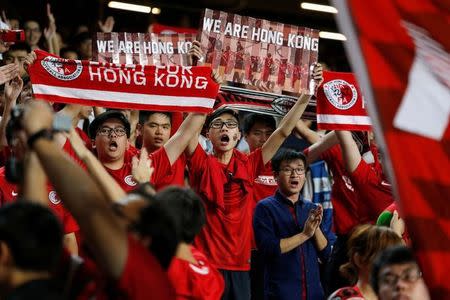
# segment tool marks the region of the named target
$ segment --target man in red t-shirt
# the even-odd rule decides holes
[[[291,132],[309,102],[310,96],[302,94],[286,116],[282,120],[279,126],[261,148],[256,150],[248,156],[234,149],[241,136],[238,126],[238,118],[237,113],[230,109],[220,109],[211,114],[206,123],[207,129],[207,137],[211,140],[213,147],[213,154],[209,155],[200,147],[197,139],[193,139],[186,150],[191,185],[197,193],[201,196],[207,212],[206,224],[195,241],[195,246],[209,258],[212,264],[220,270],[224,276],[225,286],[224,299],[250,299],[250,285],[248,272],[250,268],[250,255],[252,235],[252,217],[254,206],[254,181],[262,171],[281,145],[284,140]],[[322,77],[321,66],[317,65],[313,73],[313,78],[319,82]]]
[[[394,200],[390,183],[384,180],[384,176],[378,173],[377,170],[365,162],[362,158],[357,145],[352,136],[351,132],[347,131],[336,131],[342,150],[342,155],[346,170],[349,172],[350,177],[360,201],[357,208],[360,213],[358,214],[366,216],[367,220],[372,223],[375,223],[379,215],[383,210],[394,202]]]
[[[149,154],[151,154],[159,150],[167,143],[171,136],[171,132],[175,132],[179,128],[178,118],[182,120],[181,113],[158,112],[148,111],[139,111],[139,123],[137,129],[138,135],[142,135],[142,146],[146,149]],[[172,171],[162,178],[159,179],[157,190],[158,190],[171,185],[184,186],[185,176],[186,161],[184,153],[182,153],[172,166]]]
[[[130,133],[130,124],[124,115],[118,111],[111,110],[101,114],[94,119],[89,128],[89,135],[93,142],[93,147],[96,151],[99,160],[108,172],[119,184],[126,192],[133,190],[137,184],[132,175],[132,162],[126,159],[126,151],[129,144],[128,140]],[[154,152],[150,155],[154,169],[151,180],[157,190],[165,186],[165,178],[172,175],[173,166],[183,152],[191,138],[201,125],[202,114],[191,114],[186,119],[180,128],[174,136],[158,150]]]

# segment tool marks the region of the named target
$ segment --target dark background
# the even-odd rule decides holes
[[[304,26],[325,31],[338,32],[334,18],[334,14],[324,13],[304,10],[300,8],[301,0],[193,0],[189,1],[177,0],[158,0],[154,1],[134,0],[122,0],[126,2],[161,8],[161,14],[155,15],[107,8],[108,0],[52,0],[48,1],[42,0],[0,0],[0,9],[5,10],[8,18],[17,18],[22,23],[29,19],[37,20],[43,29],[47,24],[46,9],[46,4],[50,2],[56,21],[58,30],[66,41],[70,39],[78,26],[83,24],[88,25],[92,32],[96,32],[98,28],[97,21],[111,15],[115,20],[114,31],[141,32],[146,32],[149,24],[153,22],[157,22],[166,25],[198,28],[202,12],[204,8],[216,9],[239,14],[276,21],[283,23]],[[326,63],[334,71],[350,71],[343,47],[343,42],[334,40],[320,39],[319,60]],[[328,4],[327,0],[305,0],[305,2],[312,2],[320,4]]]

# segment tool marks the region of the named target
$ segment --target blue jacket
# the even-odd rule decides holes
[[[256,207],[253,222],[254,232],[257,246],[259,250],[265,257],[264,291],[265,299],[302,299],[302,290],[303,286],[302,281],[304,274],[306,275],[306,291],[307,299],[324,299],[324,294],[320,279],[319,268],[319,260],[326,263],[331,253],[331,244],[329,241],[324,250],[317,252],[313,237],[298,247],[286,253],[281,254],[280,243],[281,239],[290,237],[301,232],[308,216],[309,211],[317,206],[310,202],[304,201],[300,198],[294,206],[299,226],[298,226],[289,209],[289,205],[292,206],[292,202],[286,198],[277,191],[274,196],[269,197],[259,202]],[[321,229],[328,241],[332,240],[330,232],[325,231],[321,224]],[[303,270],[302,257],[301,252],[303,252],[305,270]]]

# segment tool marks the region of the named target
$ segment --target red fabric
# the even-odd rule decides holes
[[[78,133],[80,137],[83,141],[86,146],[90,149],[91,147],[91,140],[88,136],[81,128],[77,127],[75,127],[76,132]]]
[[[151,32],[157,34],[168,34],[181,33],[181,34],[185,33],[189,34],[190,33],[197,34],[198,30],[194,28],[178,27],[165,25],[157,23],[155,23],[151,25]]]
[[[352,287],[344,287],[337,290],[327,299],[331,300],[363,300],[365,299],[361,293],[358,287],[356,285]]]
[[[7,181],[5,175],[5,167],[1,167],[0,170],[0,205],[2,206],[8,203],[13,202],[17,199],[18,193],[18,186]]]
[[[333,206],[333,224],[335,232],[339,234],[348,234],[355,226],[368,221],[360,218],[358,215],[358,208],[359,204],[357,195],[350,179],[350,176],[346,170],[342,159],[342,155],[340,146],[336,145],[321,155],[321,157],[327,164],[333,175],[333,185],[331,195],[331,199]],[[306,156],[309,151],[305,151]]]
[[[355,188],[361,203],[359,206],[360,211],[360,215],[366,215],[370,222],[375,222],[381,212],[383,212],[388,206],[392,205],[394,201],[391,184],[387,182],[377,175],[374,169],[363,160],[361,160],[355,171],[350,174],[350,178]]]
[[[446,299],[450,293],[448,281],[450,270],[445,262],[450,260],[450,211],[447,206],[450,193],[450,154],[449,101],[449,73],[448,63],[444,63],[450,51],[450,40],[445,32],[450,18],[447,1],[426,1],[384,0],[373,2],[353,0],[341,3],[348,5],[350,16],[342,16],[349,21],[349,26],[342,26],[346,35],[352,31],[357,34],[348,40],[359,44],[351,49],[361,49],[362,53],[353,53],[349,56],[354,62],[355,70],[368,70],[357,75],[368,85],[362,87],[372,91],[367,100],[375,109],[370,111],[379,142],[392,166],[391,175],[396,185],[400,208],[403,214],[409,232],[432,299]],[[420,117],[407,118],[420,112]],[[404,112],[407,106],[411,108],[405,116]]]
[[[122,299],[131,299],[136,300],[143,299],[148,300],[150,295],[154,299],[175,299],[175,294],[173,288],[170,283],[167,275],[153,255],[143,246],[132,237],[128,236],[128,256],[123,273],[117,284],[117,288],[123,296]]]
[[[171,113],[171,134],[169,135],[173,136],[177,131],[181,125],[183,121],[183,113],[179,112],[175,112]]]
[[[248,156],[234,149],[232,158],[228,166],[221,165],[214,156],[206,154],[199,144],[194,153],[188,162],[190,182],[194,190],[202,197],[206,210],[206,224],[195,240],[195,246],[208,257],[213,265],[220,269],[242,271],[250,270],[250,256],[252,233],[252,217],[254,205],[253,186],[254,180],[264,167],[262,160],[261,149],[257,149]]]
[[[127,260],[124,267],[123,273],[117,281],[109,280],[104,275],[97,267],[96,262],[89,257],[84,256],[82,264],[77,269],[74,275],[73,282],[73,287],[77,293],[77,300],[97,299],[100,300],[115,299],[119,300],[138,299],[149,299],[149,294],[154,299],[175,299],[175,294],[173,289],[166,274],[154,256],[143,246],[130,235],[128,237],[128,249]]]
[[[28,69],[33,85],[33,90],[35,97],[49,101],[124,109],[154,110],[161,111],[202,112],[206,113],[211,111],[215,101],[219,86],[211,77],[211,68],[207,67],[155,66],[145,66],[139,65],[135,66],[117,65],[107,63],[103,64],[96,62],[67,60],[59,58],[40,50],[36,50],[37,59]]]
[[[364,107],[363,97],[353,73],[323,71],[324,81],[317,91],[317,124],[319,129],[326,130],[359,130],[366,131],[371,130],[371,123]]]
[[[268,162],[260,174],[258,174],[254,181],[254,196],[255,204],[261,200],[267,197],[274,195],[276,190],[278,186],[273,175],[272,167],[270,162]]]
[[[184,260],[174,257],[168,270],[169,279],[175,289],[176,295],[176,299],[181,300],[186,299],[196,299],[213,300],[220,299],[224,290],[224,280],[222,276],[216,268],[212,266],[204,254],[197,250],[195,247],[191,246],[191,251],[198,264],[192,264]]]
[[[149,155],[152,160],[152,166],[154,167],[154,171],[150,180],[155,187],[157,191],[161,189],[167,185],[167,177],[173,174],[167,154],[163,146],[162,148]],[[122,188],[126,192],[130,192],[136,188],[137,184],[133,179],[132,172],[132,165],[131,161],[125,161],[123,165],[120,169],[114,170],[105,167],[106,170],[115,180]]]
[[[70,213],[65,209],[56,193],[51,190],[51,186],[47,187],[49,203],[49,207],[53,212],[62,224],[64,233],[66,234],[78,231],[79,228],[76,222]],[[10,183],[6,180],[5,175],[5,170],[3,166],[0,170],[0,205],[5,205],[5,204],[14,202],[17,200],[18,192],[18,186]]]

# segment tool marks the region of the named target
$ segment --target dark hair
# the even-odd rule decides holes
[[[136,231],[142,236],[151,238],[151,242],[149,248],[150,252],[156,257],[163,268],[166,269],[169,267],[171,260],[175,254],[179,241],[179,232],[174,218],[164,205],[161,205],[160,201],[154,201],[153,195],[147,194],[142,188],[138,193],[137,191],[131,192],[141,195],[151,203],[140,211],[139,221],[134,224],[132,229]]]
[[[120,120],[123,124],[125,128],[127,137],[130,138],[131,126],[128,120],[122,112],[117,110],[109,110],[107,111],[102,113],[95,118],[92,122],[89,127],[88,134],[91,139],[95,139],[97,132],[97,131],[103,124],[105,122],[110,119],[116,119]]]
[[[254,113],[250,113],[244,118],[243,123],[242,129],[244,134],[248,134],[256,123],[260,123],[266,125],[275,131],[276,127],[276,122],[273,116],[261,114]]]
[[[75,48],[69,47],[65,47],[60,50],[60,55],[58,56],[63,57],[64,55],[65,54],[69,52],[73,52],[76,53],[79,58],[80,56],[78,52]]]
[[[301,152],[292,149],[284,148],[280,148],[274,156],[271,161],[272,167],[273,172],[279,172],[280,170],[281,163],[284,161],[290,161],[298,159],[302,160],[304,164],[304,167],[307,168],[307,163],[305,155]]]
[[[381,227],[374,225],[365,224],[355,228],[348,239],[347,244],[349,262],[342,265],[339,269],[342,275],[348,279],[352,285],[356,284],[358,277],[358,268],[353,260],[353,256],[358,253],[361,259],[361,262],[370,267],[377,255],[382,251],[388,247],[401,244],[402,240],[394,231],[386,227]]]
[[[30,53],[31,51],[31,47],[25,42],[17,42],[10,46],[9,48],[4,54],[6,57],[10,52],[15,51],[20,51],[22,50],[28,52],[26,53]]]
[[[416,263],[416,260],[411,249],[403,245],[391,247],[380,253],[373,264],[371,272],[370,281],[372,287],[374,291],[378,294],[379,285],[378,278],[380,270],[383,268],[390,265],[399,264]]]
[[[60,224],[56,217],[49,209],[37,204],[22,201],[4,205],[0,209],[0,240],[7,244],[10,249],[16,267],[28,271],[45,271],[52,272],[59,266],[63,248],[63,232]]]
[[[153,114],[162,114],[169,118],[171,125],[172,123],[172,115],[170,112],[160,111],[147,111],[141,110],[143,111],[139,111],[139,124],[140,124],[144,125]]]
[[[234,110],[230,108],[219,108],[211,113],[207,118],[205,122],[206,129],[207,128],[209,128],[210,123],[215,119],[222,115],[223,114],[227,113],[233,116],[239,123],[239,113]]]
[[[166,209],[172,213],[177,223],[177,226],[180,230],[180,240],[187,243],[192,243],[195,237],[200,231],[206,220],[204,207],[200,199],[196,193],[189,188],[169,187],[160,192],[155,195],[155,199],[162,202],[162,205],[166,207]]]

